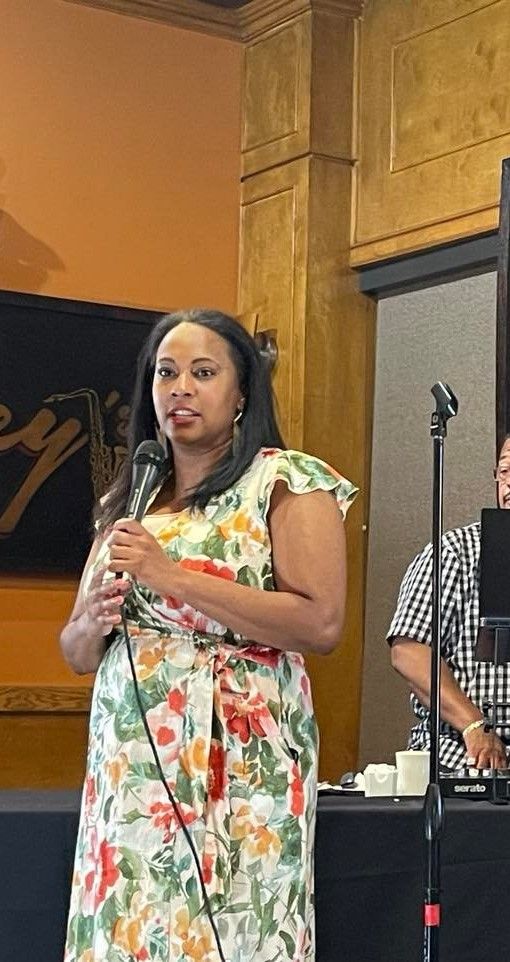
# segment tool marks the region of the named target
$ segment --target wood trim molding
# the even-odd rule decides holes
[[[86,687],[28,686],[0,686],[0,715],[10,714],[45,713],[89,713],[91,699],[91,689]]]
[[[274,27],[279,26],[309,11],[332,13],[355,19],[361,17],[365,0],[250,0],[247,4],[237,10],[239,37],[243,42],[249,42]]]
[[[497,229],[498,223],[499,208],[495,206],[434,224],[399,233],[364,244],[354,244],[351,248],[350,265],[355,268],[401,255],[422,251],[434,246],[461,240]]]
[[[220,7],[200,0],[66,0],[66,2],[93,7],[107,11],[164,23],[241,42],[247,42],[269,29],[284,23],[307,11],[320,10],[360,19],[366,0],[251,0],[241,7],[235,8]]]
[[[98,8],[110,12],[153,21],[161,22],[178,27],[237,41],[241,40],[238,22],[238,10],[220,7],[197,0],[65,0],[71,3]]]

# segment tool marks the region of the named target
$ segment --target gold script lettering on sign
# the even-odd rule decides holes
[[[7,406],[0,404],[0,454],[19,446],[29,457],[38,457],[22,483],[11,499],[0,517],[0,536],[6,536],[12,533],[31,499],[47,478],[70,457],[86,444],[89,439],[88,433],[83,433],[83,425],[77,418],[69,418],[55,429],[57,418],[48,408],[41,408],[28,424],[10,433],[4,433],[12,419],[12,413]]]

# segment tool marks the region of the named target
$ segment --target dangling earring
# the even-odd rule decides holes
[[[243,413],[243,409],[240,409],[237,414],[233,421],[232,448],[232,455],[236,457],[239,452],[241,439],[241,429],[239,423],[242,417]]]

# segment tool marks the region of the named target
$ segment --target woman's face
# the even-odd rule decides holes
[[[159,426],[174,448],[183,447],[193,447],[200,451],[210,450],[228,442],[232,436],[234,418],[243,402],[238,382],[237,372],[229,352],[228,344],[221,336],[198,324],[182,322],[165,336],[158,347],[152,391],[154,407]]]

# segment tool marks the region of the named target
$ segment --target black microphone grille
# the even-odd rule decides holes
[[[150,439],[141,442],[136,449],[133,459],[133,464],[142,464],[151,463],[157,466],[162,466],[166,459],[165,453],[161,444],[155,440]]]

